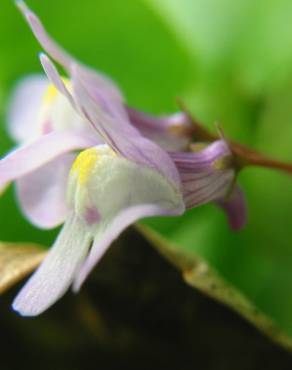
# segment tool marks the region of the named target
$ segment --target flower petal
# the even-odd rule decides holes
[[[102,219],[106,219],[111,220],[113,216],[130,207],[145,204],[151,204],[158,205],[172,213],[177,211],[177,209],[184,210],[184,203],[180,192],[169,179],[163,176],[156,171],[146,166],[141,166],[132,161],[117,155],[108,145],[98,145],[80,153],[74,163],[71,170],[68,185],[68,201],[77,214],[82,218],[88,209],[95,208],[99,213]]]
[[[72,58],[67,52],[53,41],[49,36],[38,18],[27,6],[23,0],[17,0],[16,3],[18,7],[23,14],[30,26],[33,32],[40,43],[49,54],[56,60],[61,64],[66,67],[70,65]]]
[[[13,309],[17,311],[23,316],[34,316],[38,315],[44,311],[64,295],[71,284],[75,275],[88,252],[90,245],[91,239],[84,229],[83,225],[72,215],[65,224],[54,245],[42,264],[25,285],[16,298],[13,303]]]
[[[45,92],[48,87],[49,83],[46,77],[42,75],[31,75],[21,80],[17,85],[12,95],[11,102],[8,113],[8,130],[11,136],[18,142],[30,141],[37,136],[38,128],[37,129],[38,121],[38,115],[42,100]]]
[[[98,132],[104,139],[106,143],[123,156],[138,164],[145,165],[157,171],[170,180],[178,187],[180,187],[180,179],[176,168],[173,162],[165,151],[153,142],[142,136],[138,130],[132,125],[127,117],[123,118],[122,113],[123,108],[121,104],[119,109],[118,107],[120,103],[111,101],[101,90],[98,97],[92,94],[92,92],[80,77],[78,66],[76,64],[72,74],[72,81],[74,94],[76,103],[89,121],[95,127]]]
[[[28,174],[49,162],[62,154],[75,150],[86,148],[95,144],[92,139],[77,132],[69,131],[60,131],[41,136],[40,138],[29,144],[19,147],[0,160],[0,189],[4,188],[9,182]]]
[[[124,209],[110,220],[101,220],[95,233],[94,242],[89,254],[77,275],[74,281],[73,287],[73,291],[77,293],[87,277],[111,244],[128,226],[145,217],[181,214],[181,210],[178,209],[174,212],[168,211],[159,205],[149,204],[144,204]]]
[[[16,185],[19,203],[25,215],[30,221],[30,222],[38,227],[45,229],[53,228],[63,223],[67,215],[66,196],[66,191],[69,173],[72,164],[76,156],[72,154],[65,154],[48,163],[37,170],[17,180]]]
[[[123,229],[141,217],[157,215],[175,215],[183,213],[185,208],[181,195],[171,183],[157,172],[146,167],[142,167],[126,159],[119,157],[106,144],[86,150],[79,154],[71,170],[68,190],[69,200],[72,206],[74,215],[70,215],[56,242],[45,261],[19,294],[14,303],[13,307],[23,315],[30,316],[41,313],[63,295],[76,277],[75,289],[79,286],[92,268],[94,264],[113,240],[120,234]],[[95,245],[90,254],[86,263],[81,267],[87,255],[92,240],[95,240]]]
[[[180,182],[179,175],[175,166],[166,152],[153,142],[143,137],[137,129],[130,124],[126,111],[121,103],[113,100],[108,96],[106,90],[102,90],[99,86],[91,87],[87,84],[85,80],[81,80],[82,70],[77,64],[73,69],[72,76],[73,92],[75,100],[73,103],[71,94],[67,91],[64,92],[64,87],[56,69],[48,57],[42,56],[42,63],[49,78],[55,85],[69,100],[72,104],[74,108],[78,110],[95,130],[98,138],[102,137],[109,145],[123,156],[128,158],[136,162],[147,166],[156,170],[171,180],[178,187],[180,187]]]
[[[68,193],[68,199],[79,218],[84,220],[90,230],[94,241],[94,245],[86,262],[82,268],[75,284],[75,289],[78,289],[88,274],[113,240],[129,225],[141,218],[156,215],[180,215],[186,210],[181,194],[168,179],[164,177],[156,171],[145,166],[141,166],[129,160],[116,155],[106,144],[89,149],[80,153],[73,166],[70,175]]]
[[[55,60],[64,67],[69,70],[70,70],[72,63],[78,63],[75,58],[68,53],[53,40],[48,34],[44,28],[40,20],[27,6],[24,1],[18,0],[17,4],[20,10],[23,14],[31,28],[36,38],[47,53]],[[119,90],[111,80],[107,77],[100,73],[98,73],[91,69],[85,66],[80,66],[82,69],[82,75],[83,79],[86,79],[88,83],[92,84],[93,86],[97,85],[101,87],[102,89],[106,89],[111,98],[115,99],[122,100],[122,95]]]
[[[190,128],[190,124],[186,115],[182,112],[178,112],[174,114],[167,116],[156,117],[137,110],[132,108],[127,107],[127,110],[131,124],[135,126],[142,134],[144,136],[152,140],[166,150],[171,151],[185,150],[189,144],[190,140],[186,134]]]
[[[173,159],[179,171],[181,177],[183,193],[187,208],[192,208],[196,206],[220,199],[226,196],[230,190],[235,178],[235,172],[228,162],[230,160],[231,156],[230,150],[227,143],[223,140],[218,140],[199,152],[174,152],[170,153],[171,158]]]
[[[122,103],[122,98],[119,89],[110,80],[88,68],[80,64],[66,52],[61,48],[49,37],[37,16],[32,12],[28,8],[23,1],[18,1],[18,6],[26,18],[36,37],[47,52],[57,61],[66,68],[72,79],[74,94],[77,104],[86,117],[95,127],[104,140],[124,156],[139,163],[144,164],[157,170],[176,184],[176,186],[180,186],[180,181],[178,173],[174,165],[167,154],[157,145],[141,136],[138,130],[133,127],[129,121],[125,110]]]
[[[55,66],[54,65],[47,56],[43,53],[41,53],[40,58],[41,63],[44,70],[51,82],[64,96],[66,96],[70,103],[74,106],[73,98],[62,80]]]
[[[239,186],[235,186],[232,193],[227,199],[218,201],[218,205],[226,212],[229,222],[231,229],[238,230],[244,227],[247,221],[247,214],[246,203],[244,195],[242,191]]]

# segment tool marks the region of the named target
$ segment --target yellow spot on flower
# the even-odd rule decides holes
[[[56,97],[60,94],[54,84],[49,84],[49,85],[46,91],[45,92],[43,99],[43,104],[46,106],[50,106],[54,101]],[[71,85],[70,80],[69,80],[66,78],[62,78],[62,80],[68,90],[70,91],[71,87]]]
[[[78,181],[82,186],[86,183],[89,176],[98,159],[98,154],[96,148],[91,148],[81,152],[77,157],[73,164],[72,169],[72,171],[76,173],[78,177]]]
[[[43,103],[46,105],[50,105],[56,97],[58,93],[58,91],[54,85],[52,84],[50,84],[47,89],[44,95],[43,99]]]
[[[99,147],[95,147],[87,149],[83,151],[79,154],[74,162],[70,172],[77,174],[78,181],[80,185],[85,185],[94,169],[98,161],[99,161],[103,158],[116,155],[115,152],[106,146],[101,146]]]

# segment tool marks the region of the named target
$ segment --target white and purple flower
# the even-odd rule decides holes
[[[115,238],[128,226],[140,219],[148,216],[181,215],[185,210],[214,200],[226,210],[231,226],[236,229],[242,227],[245,221],[245,208],[242,194],[234,184],[236,173],[231,163],[232,155],[225,140],[217,140],[199,152],[184,152],[179,150],[188,145],[188,138],[176,134],[173,128],[188,126],[189,122],[183,113],[167,117],[156,118],[127,107],[118,88],[109,79],[82,65],[57,45],[47,34],[38,18],[20,1],[18,5],[45,51],[68,72],[69,81],[62,79],[55,66],[45,54],[41,55],[41,62],[51,84],[37,78],[24,81],[17,91],[10,117],[10,131],[21,145],[0,161],[0,189],[15,179],[21,206],[26,216],[39,227],[53,227],[65,221],[63,228],[45,260],[29,280],[16,298],[13,304],[14,309],[24,316],[38,315],[59,299],[72,284],[74,291],[78,291],[84,281]],[[49,89],[41,104],[40,99],[45,89]]]

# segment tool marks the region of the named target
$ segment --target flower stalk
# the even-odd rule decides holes
[[[260,167],[283,171],[292,176],[292,163],[277,160],[258,151],[250,148],[247,146],[236,142],[225,137],[224,138],[228,144],[233,156],[233,167],[238,171],[242,170],[243,168],[252,166],[255,167]],[[206,142],[208,143],[220,139],[222,129],[220,128],[221,133],[217,134],[211,132],[196,119],[188,109],[181,99],[177,99],[177,102],[180,108],[187,116],[191,125],[184,128],[184,135],[188,136],[193,142]]]

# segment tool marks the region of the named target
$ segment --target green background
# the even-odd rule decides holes
[[[84,62],[108,74],[120,85],[130,105],[154,113],[163,113],[175,111],[175,98],[181,96],[199,119],[212,129],[215,122],[220,122],[227,136],[249,145],[282,160],[292,161],[292,2],[288,0],[263,0],[255,2],[250,0],[119,0],[105,1],[34,0],[27,2],[39,15],[52,35],[66,48]],[[292,336],[292,178],[280,173],[255,168],[246,170],[240,176],[239,180],[246,194],[249,210],[249,220],[245,229],[237,233],[230,231],[223,214],[211,204],[191,211],[179,219],[157,219],[147,222],[183,249],[193,251],[201,255],[225,277],[242,291],[263,311],[271,316],[283,330]],[[5,108],[9,100],[9,92],[18,79],[28,74],[41,71],[37,56],[40,48],[12,1],[2,0],[0,7],[0,92],[1,104],[0,150],[2,155],[13,146],[5,131]],[[26,221],[19,212],[12,188],[2,198],[0,203],[1,225],[1,240],[32,241],[50,245],[57,233],[37,230]]]

